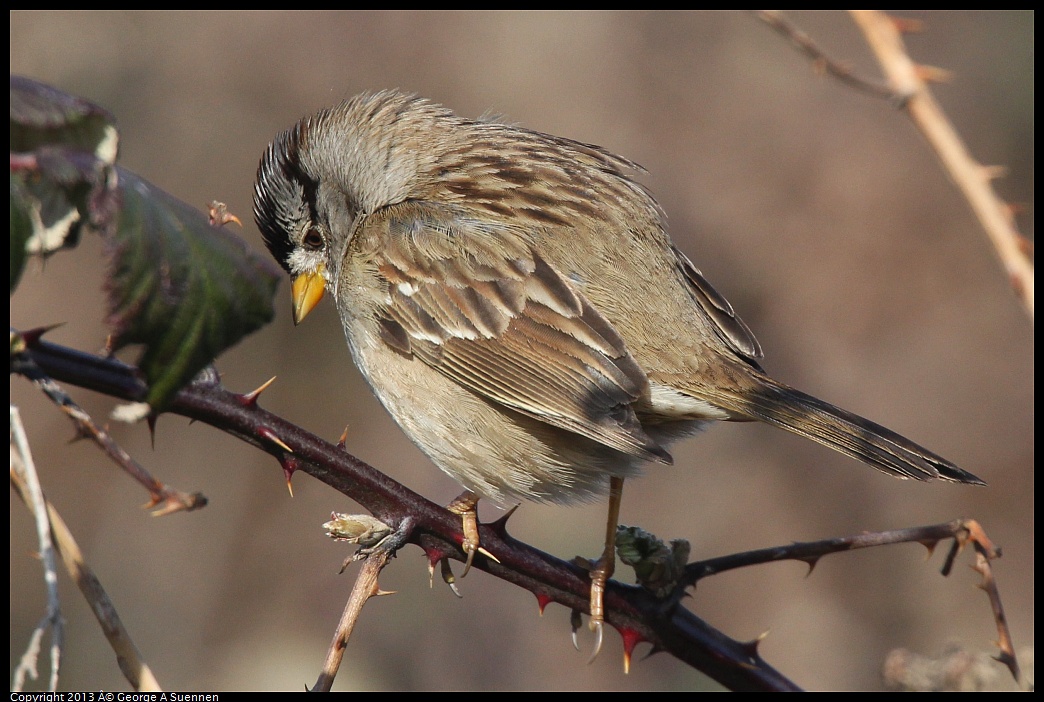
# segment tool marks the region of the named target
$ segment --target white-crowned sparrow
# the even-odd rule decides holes
[[[393,418],[432,461],[468,490],[454,505],[472,518],[478,497],[570,503],[603,494],[612,486],[616,507],[623,478],[637,474],[643,461],[672,462],[665,446],[711,421],[762,421],[804,436],[897,477],[982,484],[982,480],[888,429],[773,380],[760,368],[761,348],[749,329],[668,236],[656,201],[631,176],[640,167],[602,148],[493,121],[466,119],[424,99],[392,91],[365,94],[306,118],[276,137],[261,159],[255,190],[255,218],[269,250],[293,278],[294,319],[299,322],[327,291],[334,298],[354,361]],[[601,631],[601,590],[614,565],[611,538],[592,576],[592,628]],[[478,545],[473,520],[464,543],[470,559]],[[609,536],[614,533],[616,513],[611,510]]]

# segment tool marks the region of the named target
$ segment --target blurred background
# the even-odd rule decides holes
[[[394,87],[417,92],[470,117],[493,111],[530,128],[598,144],[645,165],[644,182],[665,208],[672,237],[756,332],[766,352],[764,367],[779,379],[893,428],[986,479],[988,489],[896,481],[819,446],[765,426],[724,425],[674,447],[675,466],[655,467],[625,490],[622,522],[691,542],[694,559],[787,543],[975,517],[1005,552],[994,567],[1017,647],[1034,642],[1033,330],[974,217],[909,121],[891,105],[816,74],[808,60],[752,15],[743,13],[85,12],[10,12],[10,69],[107,107],[120,122],[122,165],[199,208],[217,198],[244,220],[243,238],[263,248],[251,216],[252,179],[268,140],[302,116],[364,90]],[[291,500],[274,459],[206,426],[168,415],[160,419],[153,451],[145,425],[112,427],[118,441],[162,480],[211,498],[206,510],[154,520],[140,506],[147,496],[87,442],[76,442],[69,421],[20,377],[11,377],[11,400],[21,408],[46,492],[71,526],[147,661],[167,690],[298,690],[313,683],[354,576],[336,574],[347,551],[320,531],[331,510],[359,511],[341,495],[299,473]],[[938,575],[944,549],[926,562],[922,546],[907,545],[826,557],[810,576],[800,562],[764,566],[705,580],[685,605],[735,639],[769,633],[760,650],[769,663],[809,689],[877,689],[884,657],[896,647],[936,656],[952,645],[991,655],[995,626],[967,553],[949,579]],[[429,581],[422,551],[408,546],[382,575],[381,586],[398,594],[368,603],[349,646],[335,690],[715,690],[716,684],[667,655],[640,660],[623,676],[620,639],[611,630],[600,658],[587,666],[590,636],[581,635],[582,653],[570,646],[568,610],[552,604],[540,618],[533,595],[476,571],[461,583],[463,600]],[[245,392],[278,375],[261,404],[334,441],[348,425],[348,449],[435,502],[446,503],[460,491],[399,432],[370,394],[350,360],[333,305],[326,303],[295,330],[283,284],[276,320],[217,360],[227,387]],[[1021,208],[1018,227],[1033,239],[1034,15],[1028,12],[911,12],[927,29],[906,39],[914,60],[954,72],[934,93],[979,162],[1008,168],[996,189]],[[32,268],[11,299],[11,324],[21,329],[64,321],[48,339],[93,352],[105,343],[102,246],[93,238]],[[67,636],[61,690],[127,690],[112,653],[73,583],[60,581]],[[605,508],[523,505],[511,521],[513,535],[562,558],[599,553]],[[15,497],[11,501],[11,669],[46,605],[31,521]],[[789,15],[834,57],[868,78],[880,75],[860,35],[844,12],[796,12]],[[107,421],[112,399],[68,388],[99,422]],[[493,505],[481,506],[484,521],[501,515]],[[1014,687],[998,667],[1001,689]]]

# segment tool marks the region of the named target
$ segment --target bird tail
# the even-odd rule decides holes
[[[759,387],[752,393],[746,393],[740,406],[733,408],[753,419],[757,419],[820,443],[887,473],[903,479],[910,478],[923,481],[938,479],[969,484],[986,485],[983,480],[904,437],[878,424],[787,386],[757,372]]]

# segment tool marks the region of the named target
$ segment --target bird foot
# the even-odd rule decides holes
[[[603,553],[603,557],[595,561],[589,560],[578,556],[572,562],[590,573],[591,582],[588,627],[595,637],[594,647],[587,664],[592,663],[598,656],[601,650],[604,638],[604,595],[607,581],[613,571],[614,561],[606,558]],[[580,610],[574,610],[572,620],[572,641],[575,649],[580,650],[577,638],[577,632],[581,623],[581,614]]]
[[[465,491],[447,506],[448,510],[462,517],[462,528],[463,536],[461,547],[466,555],[465,568],[460,577],[465,577],[471,569],[476,551],[498,563],[501,562],[494,555],[480,545],[480,540],[478,528],[477,505],[480,498],[470,491]]]

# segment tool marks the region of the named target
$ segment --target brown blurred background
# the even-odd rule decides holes
[[[644,180],[665,208],[673,237],[754,329],[766,351],[765,367],[779,379],[894,428],[988,480],[988,489],[896,481],[807,441],[764,426],[724,425],[674,448],[675,464],[627,484],[622,519],[668,538],[687,538],[695,559],[803,540],[976,517],[1005,551],[996,572],[1017,646],[1034,642],[1033,332],[978,224],[909,121],[888,104],[815,74],[808,60],[751,15],[742,13],[11,13],[11,70],[90,99],[114,112],[122,132],[121,164],[192,204],[221,200],[244,219],[243,237],[263,247],[249,215],[256,162],[271,137],[303,115],[364,90],[396,87],[421,93],[472,117],[491,110],[532,128],[606,146],[648,167]],[[209,495],[209,508],[156,520],[139,508],[146,495],[87,442],[67,443],[74,433],[67,420],[20,378],[11,378],[11,400],[22,409],[46,492],[62,511],[161,683],[169,690],[300,689],[313,682],[353,578],[336,572],[346,551],[320,532],[330,511],[359,508],[302,473],[290,498],[272,458],[208,427],[171,416],[160,419],[154,451],[145,426],[114,426],[115,437],[162,480]],[[798,562],[767,566],[705,580],[686,605],[736,639],[770,633],[760,649],[770,663],[810,689],[875,689],[886,653],[897,646],[934,656],[951,644],[990,654],[997,633],[967,555],[949,579],[940,577],[941,552],[926,563],[923,547],[905,546],[826,557],[810,577]],[[408,546],[382,576],[381,586],[400,594],[369,603],[349,647],[336,690],[714,689],[705,677],[666,655],[639,661],[623,676],[620,639],[612,633],[595,664],[571,648],[567,610],[551,604],[541,619],[533,596],[477,571],[462,582],[462,601],[438,584],[430,591],[422,552]],[[333,306],[326,303],[298,329],[293,328],[284,284],[275,322],[218,359],[227,386],[244,392],[278,374],[261,404],[332,440],[349,426],[348,449],[433,500],[447,503],[459,489],[408,442],[372,398],[349,359]],[[1033,12],[927,12],[925,33],[907,38],[914,59],[955,73],[935,94],[977,159],[1010,169],[996,188],[1028,211],[1033,201]],[[11,324],[23,328],[64,321],[51,340],[92,351],[105,343],[102,246],[90,239],[28,272],[11,301]],[[60,689],[127,690],[101,633],[70,580],[60,581],[68,634]],[[604,506],[569,508],[525,504],[512,519],[512,534],[562,558],[599,553]],[[11,498],[11,668],[45,607],[30,518]],[[864,42],[843,12],[790,14],[833,56],[869,78],[879,75]],[[101,422],[115,402],[71,387],[70,391]],[[1033,212],[1023,211],[1018,226],[1032,238]]]

